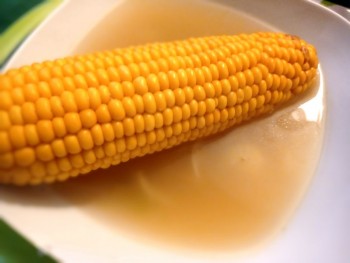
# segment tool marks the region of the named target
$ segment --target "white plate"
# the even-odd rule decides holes
[[[235,20],[230,16],[239,15],[236,11],[243,12],[248,15],[234,22],[231,33],[252,31],[264,28],[272,28],[298,35],[317,46],[325,80],[327,106],[326,127],[323,151],[315,177],[300,207],[284,232],[263,250],[236,259],[235,262],[348,262],[350,257],[350,190],[350,137],[347,133],[350,129],[349,105],[350,95],[348,78],[350,74],[349,66],[350,24],[336,14],[312,2],[268,0],[262,1],[240,1],[216,0],[213,8],[227,8],[227,24]],[[141,245],[121,236],[117,237],[110,232],[107,226],[102,225],[88,217],[73,206],[59,206],[62,200],[51,197],[52,206],[40,206],[40,200],[36,200],[35,205],[30,202],[7,202],[0,199],[0,215],[40,246],[49,251],[64,262],[232,262],[232,258],[225,256],[203,258],[186,254],[180,254]],[[166,30],[171,30],[164,24],[150,24],[145,21],[132,39],[120,39],[121,35],[138,28],[130,24],[113,23],[123,14],[118,15],[118,7],[123,1],[90,1],[67,1],[38,28],[23,44],[7,64],[7,68],[19,66],[37,61],[65,56],[77,51],[82,52],[99,49],[137,43],[142,37],[142,30],[153,30],[157,32],[147,40],[159,40],[159,32],[163,32],[162,37],[167,40]],[[186,37],[195,31],[197,35],[225,33],[218,28],[208,27],[206,31],[197,31],[195,18],[192,23],[187,25],[187,30],[177,32],[171,35],[170,40],[174,35]],[[111,12],[116,13],[114,20],[103,20]],[[90,39],[89,46],[82,46],[82,41]],[[100,30],[99,23],[103,23],[105,31]],[[91,34],[99,41],[91,41]],[[197,0],[192,5],[200,4]],[[171,16],[176,17],[176,10]]]

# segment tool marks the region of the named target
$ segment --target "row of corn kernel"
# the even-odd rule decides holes
[[[70,113],[65,115],[65,119],[55,118],[54,122],[56,127],[61,127],[65,130],[68,130],[68,133],[75,133],[79,131],[82,127],[81,122],[77,113]],[[53,133],[50,133],[50,127],[52,123],[51,121],[39,121],[38,126],[39,134],[43,134],[41,137],[43,141],[50,141]],[[246,89],[238,90],[237,94],[239,95],[238,99],[238,103],[242,102],[242,101],[251,99],[252,95],[251,87],[248,86],[244,88]],[[82,120],[86,119],[87,120],[96,119],[92,117],[95,116],[95,112],[90,110],[86,110],[90,113],[88,116],[93,118],[82,118]],[[234,98],[236,94],[231,92],[227,97],[230,101],[231,96],[229,95],[232,94],[233,96],[233,101],[232,105],[235,105],[237,98]],[[93,123],[86,121],[89,123],[82,126],[87,127],[92,127],[96,122],[95,120]],[[56,131],[56,135],[62,136],[67,132],[65,131],[62,133],[59,128],[57,133]],[[16,135],[19,127],[15,126],[11,128],[15,129],[14,135]],[[210,100],[206,99],[206,104],[201,103],[204,105],[211,105]],[[17,141],[18,146],[14,148],[17,148],[21,147],[21,140]],[[197,104],[197,102],[200,98],[196,98],[197,101],[193,101],[192,104]],[[103,122],[103,117],[99,118],[99,122]],[[111,121],[109,117],[105,120],[108,122]],[[218,100],[215,100],[215,107],[218,103]],[[225,101],[225,97],[220,97],[223,99],[220,101]],[[106,114],[107,109],[101,112]],[[13,136],[15,138],[22,136]],[[132,114],[133,117],[137,113]],[[6,118],[2,117],[3,121]],[[213,108],[212,106],[207,108]],[[29,110],[25,112],[30,112]],[[67,124],[67,127],[64,125]],[[120,120],[124,118],[118,119]],[[84,116],[84,114],[81,115]],[[58,121],[61,120],[61,122]],[[66,122],[63,121],[66,120]],[[32,131],[29,132],[32,133]]]
[[[14,86],[19,86],[24,84],[24,80],[30,81],[34,82],[40,80],[48,81],[56,75],[63,76],[72,76],[77,73],[83,74],[85,72],[83,68],[81,62],[78,67],[74,68],[68,62],[75,63],[73,59],[68,58],[64,60],[61,59],[56,62],[46,62],[42,65],[36,64],[34,68],[39,72],[39,76],[35,76],[35,71],[31,70],[30,68],[26,67],[21,70],[11,70],[6,74],[13,77],[12,81]],[[63,70],[62,74],[55,74],[51,75],[49,68],[54,68],[55,63],[59,65],[63,65]],[[223,59],[231,54],[221,54],[219,58]],[[129,77],[127,73],[122,70],[121,75],[127,78]],[[23,70],[26,74],[26,79],[21,72]],[[186,66],[189,67],[194,67],[193,63]],[[164,67],[165,71],[170,69],[166,66]],[[214,56],[213,62],[216,62],[216,56]],[[100,80],[102,83],[104,79],[105,81],[105,77],[101,77],[102,81]],[[192,57],[193,61],[197,57]],[[182,57],[177,57],[178,60]],[[170,65],[175,64],[170,62]],[[112,64],[107,65],[112,67]],[[186,57],[189,58],[191,61],[191,57]],[[176,58],[171,58],[171,60],[175,59]],[[82,59],[87,59],[83,57]],[[118,57],[113,57],[116,59]],[[1,86],[6,86],[5,84]],[[120,62],[123,63],[124,61]]]
[[[65,115],[65,119],[61,118],[56,118],[52,121],[39,121],[37,126],[38,128],[38,132],[42,141],[47,142],[51,140],[55,135],[60,136],[64,136],[66,132],[71,133],[77,133],[82,127],[81,122],[77,113],[70,113]],[[20,126],[14,126],[10,129],[14,130],[9,134],[13,134],[13,139],[15,148],[19,148],[25,146],[24,141],[26,139],[20,140],[26,136],[20,136],[23,132],[24,128]],[[242,90],[238,90],[237,94],[239,95],[238,99],[238,103],[241,103],[242,101],[251,99],[252,95],[251,87],[247,86]],[[83,124],[84,127],[89,127],[93,126],[96,122],[91,123],[91,120],[94,120],[95,112],[87,110],[90,114],[86,116],[91,118],[82,118],[82,120],[86,119],[88,124]],[[229,104],[233,105],[237,102],[236,93],[230,93],[227,97],[229,101]],[[204,106],[209,105],[209,109],[215,107],[210,107],[211,104],[217,106],[219,100],[215,100],[215,103],[210,103],[210,99],[205,101],[209,103],[200,104]],[[33,131],[32,126],[28,126],[28,132],[33,135]],[[192,105],[197,105],[197,102],[200,98],[198,96],[197,100],[192,102]],[[55,127],[56,132],[50,132],[52,126]],[[109,122],[111,118],[107,117],[106,121]],[[27,136],[28,137],[35,138],[39,136]],[[195,108],[197,107],[192,106],[192,112]],[[101,112],[104,113],[109,112],[106,110]],[[221,101],[225,101],[225,97],[224,99],[223,96]],[[99,119],[102,123],[103,117]],[[230,103],[231,94],[233,96]],[[6,148],[3,144],[2,148]],[[203,110],[203,114],[206,112]],[[198,111],[193,111],[196,113]]]
[[[162,149],[171,147],[182,142],[182,141],[190,139],[190,140],[207,135],[211,133],[215,133],[218,129],[223,130],[228,125],[232,125],[237,121],[235,120],[229,122],[227,121],[222,124],[212,124],[208,126],[204,126],[200,129],[196,128],[189,130],[184,133],[180,133],[169,136],[156,139],[155,136],[152,141],[147,141],[147,144],[143,143],[141,148],[137,148],[138,146],[136,139],[129,138],[129,140],[117,140],[115,147],[113,143],[107,143],[102,147],[98,147],[91,151],[85,151],[80,155],[72,155],[69,157],[60,158],[46,163],[47,171],[43,162],[36,162],[32,164],[29,170],[17,169],[14,172],[13,180],[20,184],[22,182],[24,183],[31,178],[31,183],[33,184],[41,182],[41,177],[48,173],[50,175],[47,180],[55,180],[55,175],[60,174],[56,179],[63,180],[72,175],[72,174],[68,173],[71,169],[76,168],[73,174],[78,174],[77,168],[81,168],[87,172],[90,170],[84,166],[95,162],[96,158],[105,159],[104,166],[105,168],[112,164],[115,164],[119,162],[116,153],[116,149],[122,153],[120,159],[126,162],[129,158],[133,158],[140,155],[140,149],[145,147],[147,149],[150,144],[151,152],[156,150],[158,151]],[[7,176],[3,176],[3,182],[6,183],[6,179],[10,179],[11,169]],[[240,122],[242,117],[236,119]],[[145,151],[142,155],[150,152]],[[82,156],[83,156],[85,161],[83,161]],[[117,159],[117,162],[112,161]],[[94,151],[95,155],[92,154]],[[155,133],[150,133],[155,135]]]
[[[102,103],[107,103],[111,96],[120,99],[125,95],[130,96],[136,94],[144,95],[150,89],[151,93],[157,90],[160,86],[164,86],[163,89],[179,87],[183,87],[187,84],[193,85],[197,84],[202,85],[213,80],[208,69],[207,75],[202,75],[204,70],[197,70],[195,76],[195,80],[188,84],[185,77],[182,79],[183,85],[181,85],[176,73],[168,74],[171,78],[164,76],[162,85],[156,81],[157,77],[153,75],[148,82],[144,77],[138,77],[133,83],[129,82],[124,82],[121,84],[116,82],[112,82],[109,87],[101,86],[96,89],[90,88],[86,90],[79,88],[75,89],[73,93],[68,92],[64,92],[63,84],[59,85],[58,84],[52,85],[52,92],[49,91],[45,85],[38,85],[28,84],[22,89],[15,88],[11,92],[5,91],[1,91],[0,104],[0,109],[8,110],[14,103],[19,104],[26,102],[36,102],[37,106],[37,114],[43,115],[43,119],[48,119],[52,117],[45,109],[49,109],[49,104],[48,99],[42,98],[39,99],[39,95],[47,98],[51,95],[61,95],[60,100],[50,99],[52,106],[55,106],[57,114],[62,114],[62,111],[74,111],[81,110],[90,106],[95,108]],[[260,64],[259,66],[230,76],[229,73],[221,73],[223,79],[229,77],[230,79],[238,78],[239,87],[243,87],[254,83],[258,83],[265,77],[271,78],[274,74],[267,75],[266,68]],[[302,72],[300,66],[296,70],[292,70],[292,73],[297,73],[306,78],[307,73]],[[23,111],[28,113],[27,115],[34,110],[26,109]],[[40,87],[46,87],[45,94]],[[276,75],[273,77],[277,78],[280,77]],[[63,106],[59,105],[62,101]],[[283,76],[280,78],[288,78]],[[288,74],[288,69],[285,74]],[[62,88],[57,89],[58,86]],[[313,74],[307,74],[310,76]]]
[[[25,107],[23,113],[25,121],[32,120],[36,125],[34,130],[32,125],[20,126],[15,125],[11,127],[10,123],[20,125],[24,122],[13,120],[21,119],[21,111],[16,112],[12,111],[8,112],[0,111],[0,117],[2,121],[2,131],[10,126],[9,136],[13,138],[14,149],[26,146],[22,138],[29,137],[29,145],[35,145],[36,138],[40,138],[40,141],[47,142],[51,141],[56,136],[61,137],[68,133],[77,133],[83,128],[90,128],[98,122],[101,123],[111,122],[111,117],[115,120],[119,121],[129,117],[133,117],[137,115],[136,107],[131,100],[123,104],[117,100],[112,100],[109,104],[109,112],[107,106],[103,105],[95,111],[89,109],[83,110],[80,114],[72,112],[65,114],[63,118],[54,118],[51,122],[52,114],[47,114],[48,120],[43,120],[37,121],[33,108]],[[203,96],[200,96],[201,92],[194,92],[194,100],[189,105],[180,103],[187,106],[181,107],[185,117],[189,107],[193,115],[198,113],[197,109],[199,104],[200,111],[203,115],[207,110],[210,112],[216,107],[225,108],[228,99],[228,105],[231,106],[241,102],[250,100],[254,96],[259,89],[256,85],[254,95],[252,87],[247,86],[243,89],[238,89],[237,94],[231,91],[226,97],[222,96],[213,100],[209,99],[201,100],[205,96],[205,92],[202,87],[198,86],[198,90],[201,90]],[[150,103],[153,108],[160,105],[164,105],[158,110],[169,108],[177,104],[166,105],[166,101],[163,97],[165,103],[159,103],[159,99],[163,96],[156,96],[155,103]],[[49,105],[45,109],[43,106],[41,112],[42,117],[49,109]],[[10,150],[5,145],[1,145],[0,152]],[[169,119],[169,113],[166,114],[165,119]],[[33,105],[29,103],[25,103],[24,106]],[[141,112],[145,111],[143,105]],[[23,136],[25,132],[29,136]],[[2,133],[1,137],[7,136]],[[287,90],[291,89],[289,84]],[[265,90],[260,87],[260,91]],[[272,91],[274,89],[271,83]],[[260,84],[266,83],[262,81]],[[175,99],[173,102],[179,101]],[[154,113],[153,109],[150,113]],[[278,84],[282,83],[279,80]],[[175,121],[177,119],[175,114]],[[66,100],[68,103],[70,100]]]
[[[289,52],[278,51],[282,48],[277,46],[273,47],[267,46],[264,47],[264,52],[268,52],[265,54],[269,54],[271,58],[272,57],[276,56],[275,52],[276,54],[277,52],[277,57],[283,57],[283,55],[278,55],[281,54],[285,54]],[[66,69],[66,74],[69,76],[74,75],[74,70],[70,69],[69,71],[68,67],[71,65],[67,64],[63,67],[63,70]],[[14,85],[19,85],[23,84],[23,80],[19,80],[20,79],[19,74],[12,74],[12,75],[16,76],[16,80],[20,81],[14,81]],[[300,50],[291,50],[293,55],[293,52],[296,52],[299,63],[301,59],[303,59],[303,55],[302,55]],[[44,72],[42,72],[44,77],[40,78],[44,80],[48,80],[53,76],[50,76],[49,72],[48,74],[44,74]],[[79,67],[77,69],[77,73],[83,73],[84,71],[85,70]],[[30,76],[28,80],[36,81],[39,79],[37,78],[31,78]],[[224,58],[228,57],[226,55],[228,54],[224,54],[220,57]],[[101,80],[99,81],[104,82],[105,77],[101,77],[102,81]],[[239,55],[246,56],[246,55],[242,53],[242,54]],[[165,70],[169,70],[169,68],[165,68]],[[11,70],[8,74],[11,75]],[[296,58],[294,58],[294,61],[296,61]],[[188,65],[191,67],[194,65]],[[26,68],[28,72],[30,70]],[[173,64],[175,63],[171,63],[169,64]],[[47,62],[46,65],[47,67]]]
[[[83,155],[85,162],[91,164],[95,162],[97,158],[104,159],[105,168],[109,166],[109,162],[111,158],[111,151],[111,147],[107,147],[111,145],[113,150],[113,144],[109,143],[103,146],[105,147],[96,147],[93,151],[83,152],[82,155],[74,155],[68,158],[66,157],[54,160],[46,163],[47,170],[46,172],[44,163],[36,162],[32,165],[28,171],[21,169],[16,169],[14,172],[15,176],[14,179],[16,180],[22,178],[22,180],[30,178],[36,178],[41,177],[47,173],[50,175],[57,175],[63,172],[66,176],[71,169],[81,167],[82,164],[81,159]],[[120,152],[122,152],[120,159],[127,161],[130,157],[136,157],[140,149],[136,147],[137,145],[132,143],[133,147],[127,149],[125,140],[118,140],[116,144]],[[152,144],[148,144],[143,148],[147,149],[149,145],[155,150],[157,150],[158,144],[154,140]],[[166,148],[168,145],[165,139],[161,142],[162,148]],[[175,142],[174,137],[170,137],[170,142]],[[112,158],[114,160],[118,159],[118,155]],[[170,146],[175,143],[169,143]],[[8,176],[3,178],[12,178]],[[58,178],[62,178],[61,174]],[[7,180],[3,179],[4,183]],[[11,171],[7,174],[10,175]],[[128,154],[130,150],[131,154]],[[144,152],[148,154],[148,151]],[[113,151],[112,154],[116,154]],[[63,175],[64,179],[66,177]]]
[[[131,132],[126,132],[127,137],[135,132],[135,127],[130,128],[132,124],[138,124],[136,128],[139,132],[150,130],[155,127],[159,127],[177,122],[195,115],[201,116],[207,113],[213,112],[217,108],[222,109],[228,106],[233,106],[239,103],[252,100],[258,107],[265,101],[261,96],[259,100],[251,97],[257,95],[258,87],[255,87],[255,95],[251,86],[247,86],[243,89],[238,89],[237,93],[231,92],[225,96],[221,96],[218,98],[209,98],[205,99],[206,95],[205,88],[200,86],[196,86],[198,90],[194,89],[194,99],[189,104],[185,104],[185,98],[181,103],[181,108],[175,104],[176,100],[176,95],[173,105],[166,105],[166,99],[162,104],[163,114],[157,114],[157,126],[155,116],[146,113],[155,113],[157,104],[152,95],[148,94],[154,99],[148,103],[155,109],[151,111],[147,105],[144,110],[143,105],[141,113],[145,110],[146,115],[137,114],[136,107],[131,100],[127,103],[122,104],[119,100],[111,100],[108,106],[103,104],[95,111],[87,109],[79,113],[74,112],[66,113],[63,118],[58,117],[52,119],[51,113],[48,120],[41,120],[37,122],[35,126],[31,125],[17,125],[9,126],[8,137],[14,149],[17,149],[26,146],[26,137],[29,142],[29,145],[33,146],[40,142],[50,142],[56,137],[62,137],[68,134],[75,134],[84,128],[90,128],[97,123],[108,123],[113,120],[123,121],[125,130]],[[0,149],[0,153],[11,149],[3,145]],[[40,109],[42,114],[50,110],[49,105],[45,108]],[[211,97],[215,96],[214,88],[211,86],[211,94],[207,93]],[[5,116],[12,115],[2,111]],[[32,112],[27,109],[25,112],[27,114]]]
[[[179,70],[178,72],[170,71],[168,74],[159,72],[158,76],[151,74],[147,78],[141,77],[137,77],[133,82],[125,81],[122,84],[123,92],[127,95],[131,95],[135,92],[133,88],[135,86],[136,93],[145,94],[147,91],[154,92],[160,89],[165,89],[179,87],[192,86],[196,84],[201,85],[207,82],[219,79],[223,79],[235,75],[241,79],[246,79],[254,81],[255,76],[255,82],[259,82],[260,76],[267,75],[266,68],[262,63],[250,70],[240,69],[240,71],[235,74],[238,63],[229,63],[229,58],[227,61],[228,67],[223,63],[221,68],[219,62],[218,66],[213,65],[196,69]],[[88,84],[80,84],[86,80],[77,74],[75,82],[68,83],[56,78],[52,79],[49,85],[44,82],[40,82],[39,85],[29,84],[24,85],[23,89],[17,88],[12,89],[10,94],[4,91],[1,92],[1,109],[8,109],[14,102],[23,103],[24,100],[29,101],[33,101],[38,100],[39,96],[48,97],[52,95],[61,95],[66,90],[74,90],[88,87]],[[295,63],[294,65],[277,62],[269,58],[262,61],[268,65],[268,69],[270,73],[283,74],[288,78],[292,78],[297,75],[305,76],[308,72],[303,72],[299,64]],[[105,92],[112,87],[101,86],[99,89],[101,95],[101,90]],[[94,92],[91,88],[90,92]],[[99,85],[97,82],[95,85]],[[97,94],[91,94],[94,96]]]
[[[268,40],[266,45],[264,46],[264,50],[272,57],[280,58],[292,63],[297,62],[297,61],[302,62],[303,56],[300,50],[295,50],[295,48],[292,41],[288,44],[284,38],[282,44],[285,43],[282,47],[278,46],[279,42],[273,39],[275,44],[271,47]],[[152,59],[146,56],[141,58],[139,50],[135,51],[128,49],[129,50],[118,50],[114,54],[113,52],[109,52],[105,54],[100,52],[101,53],[94,53],[94,55],[100,55],[101,60],[105,56],[110,57],[114,57],[116,53],[117,55],[126,56],[123,58],[118,58],[119,63],[117,65],[125,64],[127,65],[133,63],[141,63],[148,60]],[[257,45],[258,42],[251,40],[250,43],[254,43],[249,46],[245,48],[243,48],[240,42],[234,43],[228,43],[227,46],[230,47],[232,54],[237,54],[241,52],[246,52],[250,48],[254,47],[260,49],[260,45]],[[175,52],[168,52],[162,56],[158,54],[153,54],[153,59],[158,59],[162,57],[168,58],[172,56],[174,57],[178,56],[182,56],[186,55],[182,52],[177,53]],[[197,50],[197,54],[203,54],[208,55],[204,52],[205,48],[204,50]],[[222,58],[227,57],[228,54],[223,54],[218,56]],[[95,59],[97,58],[91,55],[87,58]],[[228,48],[224,44],[223,49]],[[215,50],[219,53],[220,48]],[[150,51],[143,53],[149,54]],[[191,54],[190,52],[186,54]]]
[[[37,184],[45,180],[45,182],[51,182],[57,180],[65,180],[70,176],[74,176],[80,173],[86,173],[99,167],[106,168],[112,164],[116,164],[122,161],[126,161],[137,156],[141,156],[147,153],[161,150],[165,148],[169,148],[186,140],[188,140],[188,133],[191,132],[190,139],[191,140],[217,132],[217,130],[224,130],[226,126],[231,126],[237,122],[242,122],[242,117],[220,125],[216,124],[215,126],[205,127],[202,129],[195,129],[184,134],[180,134],[178,137],[170,137],[170,140],[165,139],[160,142],[156,142],[150,145],[148,144],[140,148],[136,148],[130,151],[123,152],[119,158],[118,155],[111,157],[105,157],[105,153],[101,146],[95,155],[100,158],[104,158],[103,162],[97,161],[91,165],[85,166],[80,169],[72,169],[72,167],[81,167],[82,162],[77,160],[79,160],[78,154],[69,160],[65,158],[60,161],[60,167],[66,172],[60,173],[58,169],[54,169],[56,165],[54,161],[47,163],[47,171],[43,170],[43,166],[39,163],[35,163],[30,171],[37,176],[31,177],[27,170],[23,170],[20,172],[16,171],[12,179],[18,184],[26,183],[30,179],[30,184]],[[10,180],[11,176],[3,177],[3,183],[7,181],[4,178]],[[41,177],[49,172],[51,175],[42,179]],[[245,118],[249,118],[254,115],[250,115]],[[265,111],[269,109],[268,106]],[[59,173],[57,177],[57,173]]]
[[[82,131],[77,137],[73,135],[67,136],[63,139],[57,139],[50,145],[46,144],[42,144],[35,148],[24,148],[14,152],[14,154],[10,153],[0,155],[0,157],[3,168],[10,168],[15,162],[20,166],[28,166],[37,159],[44,162],[54,159],[54,156],[58,157],[62,157],[68,154],[75,154],[79,153],[83,150],[93,149],[94,145],[102,145],[108,137],[104,135],[99,125],[96,125],[92,131],[99,131],[94,136],[87,130]],[[257,106],[246,103],[243,106],[239,105],[221,111],[216,110],[213,114],[206,114],[205,116],[197,118],[195,117],[191,117],[188,122],[184,121],[177,125],[168,126],[164,128],[165,133],[163,136],[163,128],[158,129],[153,133],[152,128],[148,134],[158,135],[153,139],[149,135],[147,138],[147,143],[152,143],[155,138],[171,137],[173,135],[177,135],[190,129],[198,128],[200,129],[218,122],[225,122],[227,119],[240,118],[242,115],[245,119],[249,112],[255,112]],[[137,134],[137,136],[131,136],[121,139],[127,142],[127,149],[131,149],[137,145],[142,143],[143,134]],[[120,152],[126,149],[120,146],[118,146],[119,152]],[[113,141],[115,136],[111,136],[109,141]],[[92,140],[94,139],[90,137],[95,137],[93,143]]]

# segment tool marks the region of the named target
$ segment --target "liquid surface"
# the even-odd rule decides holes
[[[268,117],[231,130],[225,133],[206,140],[181,146],[171,150],[150,156],[79,179],[70,185],[63,185],[58,189],[74,202],[83,202],[89,196],[94,196],[85,209],[118,230],[144,240],[190,248],[209,249],[235,249],[258,245],[281,230],[299,203],[314,172],[320,152],[322,142],[323,118],[323,90],[317,82],[315,89],[298,102]],[[111,31],[96,27],[78,49],[80,53],[105,48],[121,47],[155,41],[169,41],[188,37],[215,34],[231,34],[272,29],[267,26],[222,6],[212,4],[200,5],[195,1],[190,4],[175,4],[171,1],[152,4],[146,1],[137,5],[124,3],[117,10],[105,19],[102,26],[114,28],[118,33],[105,37]],[[101,44],[100,39],[108,41]],[[163,12],[168,9],[173,12]]]
[[[46,187],[50,192],[63,198],[67,203],[85,213],[117,235],[122,235],[146,244],[204,250],[227,250],[231,251],[258,246],[270,239],[284,228],[300,202],[315,171],[321,150],[324,121],[323,86],[321,77],[313,89],[300,99],[264,118],[259,119],[210,138],[181,146],[104,170],[100,170],[65,183]],[[218,34],[233,34],[243,32],[247,33],[260,30],[272,30],[268,26],[222,6],[209,3],[201,5],[196,1],[190,3],[167,1],[126,1],[119,6],[88,34],[76,50],[80,53],[157,41],[163,41]],[[30,201],[30,195],[38,196],[36,189],[27,192]],[[21,190],[21,195],[25,197],[25,191]]]
[[[319,89],[317,95],[311,93],[307,95],[314,98],[304,104],[294,104],[277,112],[273,115],[230,130],[225,133],[200,141],[183,145],[173,149],[131,161],[125,164],[99,171],[66,183],[52,186],[64,197],[116,231],[142,241],[178,247],[211,250],[236,250],[258,246],[282,230],[297,207],[315,171],[322,142],[322,131],[323,123],[319,118],[322,113],[322,89]],[[319,108],[313,108],[315,115],[308,116],[303,109],[312,102]]]

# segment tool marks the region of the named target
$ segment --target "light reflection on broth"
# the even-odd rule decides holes
[[[180,146],[176,148],[132,161],[106,170],[100,170],[86,176],[53,186],[57,193],[114,231],[151,244],[161,244],[186,248],[222,250],[233,250],[257,245],[281,231],[300,201],[315,170],[321,147],[324,122],[323,118],[308,119],[302,103],[313,100],[312,110],[322,116],[323,108],[323,86],[316,83],[314,90],[310,92],[300,101],[296,102],[270,116],[236,128],[208,139]],[[219,5],[205,4],[200,5],[195,1],[186,5],[182,2],[164,1],[159,6],[155,3],[130,1],[122,4],[94,29],[90,33],[77,49],[79,53],[95,50],[126,46],[132,44],[179,39],[192,36],[199,36],[268,30],[266,26]]]

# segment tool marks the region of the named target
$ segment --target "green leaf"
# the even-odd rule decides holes
[[[26,239],[18,233],[3,220],[0,217],[0,263],[29,263],[33,262],[38,263],[57,263],[57,261],[50,256],[39,250],[32,244]]]
[[[47,16],[56,6],[62,2],[62,0],[47,0],[35,6],[19,18],[14,22],[4,31],[0,35],[0,67],[8,57],[21,42],[30,32],[37,27],[40,22],[44,20]]]
[[[335,4],[329,1],[324,0],[320,2],[322,3],[321,4],[328,7],[329,6],[331,6]]]

